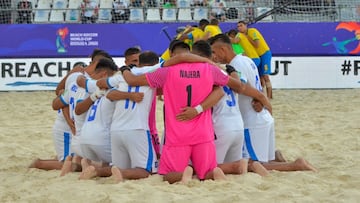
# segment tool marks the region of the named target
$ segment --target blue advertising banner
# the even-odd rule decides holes
[[[114,56],[123,56],[125,50],[132,46],[139,46],[144,50],[152,50],[160,54],[166,49],[170,41],[167,36],[173,37],[176,33],[176,29],[181,26],[187,26],[183,23],[128,23],[124,24],[22,24],[0,25],[1,34],[0,41],[0,58],[53,57],[61,58],[72,57],[88,57],[94,48],[104,49]],[[335,23],[258,23],[251,26],[256,28],[261,32],[268,43],[274,56],[295,56],[360,55],[360,23],[354,22],[337,22]],[[236,29],[236,23],[229,23],[221,23],[220,27],[225,32],[231,29]]]

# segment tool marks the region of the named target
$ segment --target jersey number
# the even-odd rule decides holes
[[[130,100],[131,99],[126,99],[125,102],[125,109],[128,109],[129,108]],[[140,86],[136,86],[135,88],[135,92],[139,92],[140,88]],[[134,109],[136,104],[137,103],[133,101],[132,105],[132,109]],[[132,89],[132,86],[128,86],[128,92],[130,93]]]
[[[92,121],[95,120],[96,113],[98,105],[100,101],[100,99],[97,99],[96,101],[92,106],[90,110],[89,117],[88,116],[88,121]]]
[[[231,100],[228,100],[227,98],[226,102],[229,107],[235,106],[236,104],[236,102],[235,97],[233,92],[229,87],[225,86],[223,86],[224,91],[227,95],[227,96],[231,98]]]
[[[189,85],[187,87],[186,85],[187,97],[187,106],[190,107],[191,106],[192,94],[192,87],[193,86]]]

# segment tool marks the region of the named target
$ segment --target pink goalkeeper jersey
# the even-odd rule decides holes
[[[214,133],[212,124],[211,111],[209,110],[205,111],[190,121],[182,122],[176,120],[176,115],[180,113],[182,108],[188,106],[194,107],[201,103],[211,93],[214,84],[222,86],[227,84],[229,77],[216,67],[210,64],[204,63],[183,63],[166,68],[163,68],[151,73],[146,74],[147,81],[152,88],[163,88],[165,111],[165,145],[170,146],[179,146],[199,144],[214,140]]]

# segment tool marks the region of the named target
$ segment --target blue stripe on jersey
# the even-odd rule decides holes
[[[129,108],[129,104],[130,100],[128,99],[126,99],[125,102],[125,109],[128,109]],[[131,92],[131,86],[128,86],[128,92]]]
[[[66,106],[69,104],[64,100],[63,95],[59,95],[61,96],[59,98],[62,103]]]
[[[252,145],[251,142],[250,134],[249,129],[245,129],[244,132],[245,143],[250,157],[253,161],[258,161],[258,159],[256,155]]]
[[[135,92],[139,92],[140,86],[136,86],[135,88]],[[134,109],[136,104],[136,103],[137,102],[133,101],[132,109]]]
[[[88,88],[88,81],[90,80],[86,79],[85,84],[85,89],[87,93],[89,93]]]
[[[67,156],[69,155],[70,151],[70,140],[71,136],[70,133],[64,132],[64,149],[63,160],[60,161],[64,161]]]
[[[109,88],[113,88],[113,85],[112,87],[109,81],[109,78],[107,78],[106,81],[107,85]]]
[[[150,131],[149,130],[145,131],[147,132],[148,146],[148,150],[149,150],[147,163],[146,167],[146,171],[150,172],[151,174],[152,170],[152,166],[154,154],[153,153],[153,149]]]

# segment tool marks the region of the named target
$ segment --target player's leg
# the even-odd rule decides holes
[[[29,166],[29,168],[35,168],[45,170],[61,170],[62,166],[63,166],[63,162],[56,159],[49,159],[45,160],[41,159],[35,159]]]
[[[303,171],[310,170],[316,172],[317,172],[317,169],[311,164],[306,160],[302,158],[298,158],[293,162],[274,162],[262,163],[263,166],[268,170],[287,171]]]
[[[242,160],[242,151],[244,140],[244,129],[239,131],[230,131],[222,133],[217,133],[217,139],[215,140],[216,152],[218,167],[221,168],[224,174],[242,174],[247,172],[247,161]]]
[[[118,161],[114,161],[114,165],[121,168],[114,168],[111,170],[115,171],[115,180],[121,180],[117,177],[120,172],[123,179],[136,179],[147,178],[152,172],[157,172],[156,167],[157,158],[152,143],[152,138],[149,131],[141,130],[134,130],[132,131],[125,131],[119,134],[119,139],[112,139],[112,141],[123,141],[123,143],[118,143],[127,146],[127,152],[124,152],[129,154],[130,160],[130,165],[125,165]],[[116,153],[116,149],[112,151]]]
[[[183,177],[183,173],[188,165],[190,158],[191,149],[190,146],[170,147],[166,145],[165,144],[162,148],[162,152],[161,154],[159,167],[158,174],[163,175],[163,180],[169,182],[170,184],[181,181]],[[215,163],[216,165],[216,160]]]
[[[211,179],[217,180],[221,180],[226,179],[225,175],[222,170],[218,167],[217,168],[215,143],[211,141],[212,142],[203,143],[192,146],[192,150],[191,159],[195,172],[200,180]]]
[[[261,58],[262,74],[263,79],[265,84],[267,97],[270,99],[274,98],[273,97],[272,92],[272,85],[270,80],[271,68],[271,62],[272,54],[270,50],[266,52],[261,56]]]

